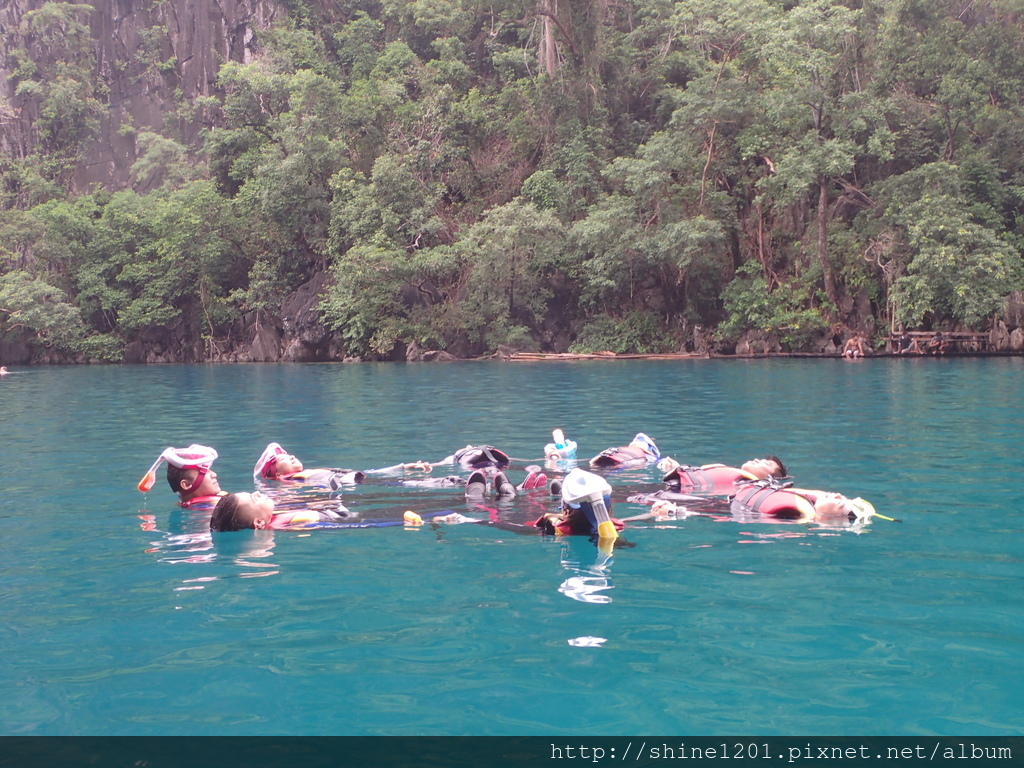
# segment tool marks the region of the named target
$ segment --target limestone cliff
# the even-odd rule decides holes
[[[68,180],[72,195],[102,187],[114,191],[131,184],[144,193],[145,180],[131,179],[131,169],[138,156],[137,137],[146,130],[170,137],[195,150],[202,145],[202,130],[216,117],[192,109],[196,98],[218,96],[217,78],[219,66],[228,61],[247,63],[257,54],[258,32],[285,18],[286,6],[274,0],[87,0],[81,5],[64,4],[69,12],[52,16],[70,25],[87,24],[85,48],[92,97],[100,98],[99,125],[85,147],[85,157]],[[217,341],[199,339],[190,326],[149,328],[124,350],[124,361],[132,363],[212,361],[342,360],[346,355],[336,335],[321,326],[315,307],[328,276],[322,273],[285,299],[279,317],[259,317],[251,313],[219,332]],[[0,149],[12,157],[27,157],[40,141],[40,99],[30,91],[18,92],[15,70],[29,60],[37,67],[36,78],[59,70],[60,60],[68,57],[70,42],[62,45],[59,26],[32,25],[33,14],[46,13],[47,0],[4,0],[0,5]],[[86,362],[85,357],[32,345],[29,338],[16,335],[0,343],[0,359],[10,363]]]
[[[91,10],[80,15],[87,20],[94,45],[96,81],[104,86],[104,107],[97,139],[90,144],[85,161],[73,177],[73,191],[90,190],[98,184],[113,188],[123,187],[128,181],[130,168],[136,157],[135,137],[145,129],[174,136],[189,146],[196,143],[200,126],[177,106],[215,93],[218,67],[225,61],[246,62],[253,56],[256,31],[270,25],[285,13],[281,4],[270,0],[86,0]],[[24,156],[36,140],[34,124],[37,117],[29,96],[16,94],[11,75],[16,62],[12,55],[18,47],[31,48],[40,44],[27,25],[28,14],[45,6],[45,0],[6,0],[0,4],[0,35],[4,48],[0,52],[0,141],[14,156]],[[182,115],[173,126],[164,124],[169,115]]]

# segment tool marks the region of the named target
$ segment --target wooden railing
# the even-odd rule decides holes
[[[942,337],[946,344],[945,352],[956,351],[987,351],[990,346],[990,334],[986,332],[948,332],[942,331]],[[936,332],[920,331],[908,331],[904,335],[916,341],[921,354],[928,354],[933,351],[928,348],[929,343],[934,337]],[[889,351],[894,354],[899,353],[899,344],[900,334],[892,334],[889,338]]]

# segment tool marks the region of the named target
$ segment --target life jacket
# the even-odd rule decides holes
[[[636,446],[624,446],[606,449],[590,460],[590,465],[594,467],[614,467],[649,462],[649,454],[641,448]]]
[[[484,446],[469,446],[456,452],[453,456],[455,462],[467,469],[478,469],[491,466],[499,468],[507,468],[512,461],[508,455],[492,446],[486,445]]]
[[[328,468],[318,468],[305,470],[276,478],[281,481],[292,482],[329,487],[335,490],[342,485],[349,485],[359,483],[365,478],[365,473],[358,471],[332,469]]]
[[[591,467],[611,467],[640,464],[660,460],[660,453],[654,441],[643,432],[637,434],[628,446],[612,448],[607,449],[590,461]]]
[[[663,481],[669,485],[677,487],[682,491],[711,491],[718,488],[731,486],[741,481],[747,482],[756,481],[757,477],[741,469],[727,466],[722,464],[710,464],[699,467],[681,466],[675,469],[664,477]]]
[[[815,492],[798,489],[784,488],[773,482],[763,481],[742,486],[731,499],[731,509],[734,514],[755,514],[791,520],[809,520],[815,517],[814,501],[817,495]]]
[[[349,511],[344,506],[336,505],[334,509],[328,509],[316,510],[308,509],[280,512],[273,514],[269,527],[275,529],[287,529],[313,527],[323,523],[339,523],[350,519]]]
[[[355,515],[345,516],[338,515],[332,516],[323,512],[314,512],[310,510],[300,510],[301,515],[296,514],[287,523],[283,516],[279,524],[275,525],[273,521],[271,527],[281,529],[305,530],[310,529],[341,529],[374,528],[405,526],[410,524],[407,517],[399,518],[363,519]],[[455,514],[452,510],[442,510],[416,515],[420,522]],[[477,522],[466,518],[463,522]]]
[[[184,509],[211,509],[217,504],[222,496],[228,492],[222,491],[217,494],[200,496],[194,497],[186,501],[180,502],[179,506]]]

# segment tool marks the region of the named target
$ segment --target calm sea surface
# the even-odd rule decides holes
[[[690,361],[32,368],[0,379],[0,691],[0,733],[29,735],[330,734],[357,735],[1018,735],[1024,733],[1024,526],[1022,358],[991,359]],[[770,452],[780,455],[799,485],[865,497],[887,517],[858,530],[693,517],[676,523],[632,525],[609,563],[585,540],[564,542],[477,525],[207,535],[200,520],[177,509],[163,476],[145,497],[134,486],[164,446],[214,445],[222,488],[252,490],[252,465],[268,441],[278,441],[312,466],[377,467],[405,460],[436,460],[467,444],[492,443],[519,460],[509,475],[518,484],[556,426],[579,442],[581,459],[646,432],[682,463],[738,462]],[[552,505],[545,493],[526,495],[493,511],[467,506],[459,491],[403,488],[377,481],[345,493],[345,504],[366,517],[397,517],[409,507],[523,521]],[[617,517],[645,511],[623,500],[635,489],[656,487],[660,474],[653,468],[610,475]]]

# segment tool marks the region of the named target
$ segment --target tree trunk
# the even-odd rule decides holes
[[[826,295],[831,303],[838,308],[838,295],[828,256],[828,179],[823,173],[819,178],[818,227],[818,256],[823,272]]]
[[[545,0],[544,7],[546,14],[541,17],[542,19],[541,66],[549,77],[554,77],[557,69],[557,52],[554,34],[555,30],[554,20],[557,16],[557,0]]]

